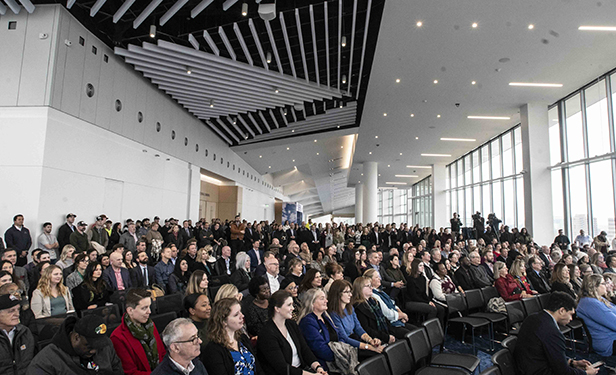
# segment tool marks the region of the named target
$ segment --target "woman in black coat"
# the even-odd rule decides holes
[[[407,301],[405,305],[406,310],[424,315],[426,316],[426,320],[438,317],[442,325],[444,321],[445,308],[433,300],[431,291],[428,285],[428,281],[423,273],[424,265],[421,259],[415,258],[411,264],[411,273],[407,279]]]
[[[246,252],[239,252],[236,256],[236,270],[233,271],[230,277],[231,283],[237,287],[240,292],[247,290],[251,279],[250,270],[250,259]]]
[[[102,276],[103,271],[102,266],[99,262],[90,262],[85,271],[83,282],[73,289],[73,303],[76,310],[80,311],[104,306],[110,302],[110,292],[105,285]]]
[[[281,375],[302,375],[306,367],[319,374],[326,374],[306,342],[292,316],[294,308],[293,299],[290,293],[284,290],[279,290],[271,296],[269,306],[269,314],[270,318],[260,331],[257,344],[257,357],[265,373]],[[289,340],[293,342],[297,353],[296,366],[293,366],[293,352]]]

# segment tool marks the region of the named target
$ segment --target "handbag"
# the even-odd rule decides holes
[[[151,289],[151,298],[154,302],[156,299],[156,298],[161,297],[165,295],[165,291],[157,284],[152,284]]]
[[[501,297],[492,297],[488,302],[487,309],[489,312],[507,314],[507,311],[504,299]]]

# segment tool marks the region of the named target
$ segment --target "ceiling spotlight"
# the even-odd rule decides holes
[[[383,116],[386,117],[387,117],[387,113],[383,113]]]
[[[297,168],[298,167],[294,166],[294,169],[297,170]]]
[[[293,159],[292,162],[295,162],[295,159]]]
[[[187,66],[186,69],[186,74],[189,74],[189,76],[192,72],[192,68],[191,68]]]
[[[343,146],[339,147],[342,149],[343,149]]]
[[[316,143],[317,141],[315,138],[314,142]]]
[[[343,108],[343,103],[341,100],[339,108]]]
[[[420,138],[416,136],[415,139],[418,140]]]
[[[438,113],[437,118],[440,118],[442,116],[439,114]]]
[[[285,116],[286,116],[288,112],[287,112],[286,108],[283,112]]]
[[[319,154],[317,151],[316,155],[318,156]]]
[[[374,139],[378,139],[378,135],[374,137],[376,138]]]
[[[265,21],[271,21],[276,18],[276,3],[274,2],[275,3],[263,4],[259,4],[258,11],[259,17]]]
[[[402,154],[404,153],[399,153],[400,156],[404,155]]]
[[[152,24],[150,27],[150,31],[149,34],[150,38],[155,38],[156,36],[156,25]]]
[[[474,85],[476,84],[476,81],[472,81],[471,84]]]
[[[529,24],[528,27],[529,31],[530,30],[534,29],[534,25],[533,24]]]
[[[214,106],[214,101],[212,98],[209,102],[210,109],[211,108],[215,107]]]
[[[290,150],[290,148],[288,147],[285,149]]]
[[[341,127],[338,125],[337,128],[338,129]]]
[[[369,152],[369,155],[372,155],[372,152]]]
[[[259,158],[262,158],[262,155],[259,155]]]
[[[342,47],[346,47],[346,36],[342,36],[341,41],[341,45]]]
[[[233,125],[236,125],[237,123],[236,119],[234,118],[232,122]]]
[[[476,22],[475,22],[471,24],[472,28],[477,28],[478,27],[478,23]]]
[[[274,91],[275,93],[279,93],[279,89],[277,88],[275,88]]]
[[[294,129],[290,132],[294,133],[296,131]]]
[[[342,78],[342,83],[345,84],[346,84],[347,78],[346,80],[346,75],[343,75]]]
[[[242,16],[247,16],[248,10],[248,5],[247,3],[243,3],[242,6]]]
[[[271,166],[267,167],[270,169],[271,169]]]
[[[414,117],[414,114],[412,113],[411,112],[410,117]]]
[[[396,78],[396,83],[400,83],[401,81],[402,80],[398,78],[397,80]]]
[[[365,174],[361,173],[361,177],[362,176]]]
[[[438,80],[434,80],[433,82],[434,84],[438,84]]]
[[[389,168],[390,166],[388,163],[387,167]]]
[[[266,61],[269,65],[271,63],[272,59],[272,57],[271,52],[268,51],[266,55]]]
[[[417,27],[422,27],[423,24],[422,21],[418,21],[416,24]]]

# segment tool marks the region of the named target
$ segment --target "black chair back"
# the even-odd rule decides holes
[[[391,374],[386,360],[384,355],[379,354],[361,362],[356,368],[358,375],[387,375]]]
[[[481,288],[481,292],[483,296],[483,298],[486,304],[492,298],[496,297],[500,297],[500,295],[495,287],[491,286],[487,287]]]
[[[183,295],[180,293],[176,293],[172,294],[166,295],[156,298],[156,314],[162,314],[170,312],[174,312],[179,313],[183,308]]]
[[[434,318],[429,320],[428,320],[423,323],[422,324],[426,331],[429,342],[430,347],[434,348],[435,346],[444,344],[444,335],[442,327],[438,318]]]
[[[107,326],[114,324],[118,324],[121,323],[122,316],[120,312],[119,306],[114,304],[115,305],[103,306],[94,309],[86,310],[82,310],[81,313],[82,318],[89,315],[97,315],[103,318],[104,321]]]
[[[549,300],[550,294],[548,293],[544,293],[546,294],[542,294],[538,295],[539,300],[543,309],[546,309]]]
[[[412,331],[406,335],[413,357],[414,361],[419,364],[422,360],[427,359],[431,354],[431,347],[430,347],[426,332],[423,328],[419,328]]]
[[[501,375],[501,373],[498,367],[496,366],[491,366],[480,373],[479,375]]]
[[[155,315],[156,316],[151,316],[152,321],[153,321],[159,333],[160,334],[171,321],[177,318],[177,316],[176,312],[167,312],[167,313]]]
[[[405,340],[400,340],[388,346],[383,350],[383,353],[387,359],[392,375],[409,375],[414,373],[414,362],[412,359],[412,354],[408,342]]]
[[[517,322],[522,322],[526,316],[525,314],[524,316],[525,311],[523,306],[521,302],[519,301],[510,301],[505,303],[505,306],[507,310],[508,319],[510,324],[519,323]],[[521,315],[520,317],[518,314],[512,314],[511,311],[512,309],[516,309],[523,313]],[[518,315],[517,317],[515,316]]]
[[[36,325],[36,329],[38,333],[38,342],[52,339],[64,321],[68,316],[76,316],[75,312],[50,317],[37,319],[34,321]]]
[[[468,308],[469,311],[482,310],[485,305],[485,303],[480,289],[475,289],[471,290],[465,291],[465,295]]]
[[[531,297],[523,299],[522,298],[522,303],[526,311],[526,315],[528,316],[534,313],[542,311],[541,305],[538,297]]]
[[[576,319],[580,321],[582,325],[583,329],[585,333],[588,344],[588,349],[589,353],[593,353],[592,338],[590,332],[588,329],[588,328],[583,319],[578,316],[577,317]]]
[[[508,350],[512,353],[514,352],[517,341],[517,336],[513,336],[513,335],[504,339],[501,343],[502,347]]]
[[[501,375],[516,375],[515,365],[513,359],[512,353],[508,349],[503,349],[496,353],[492,357],[492,362],[499,368]]]
[[[452,313],[458,313],[462,316],[466,310],[466,303],[463,296],[460,294],[456,293],[454,294],[446,294],[446,300],[448,308],[448,316],[452,315]]]

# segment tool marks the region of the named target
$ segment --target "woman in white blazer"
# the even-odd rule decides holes
[[[33,293],[30,305],[36,319],[59,315],[74,311],[72,299],[68,289],[63,283],[63,276],[61,267],[50,265],[43,271],[37,287]]]

